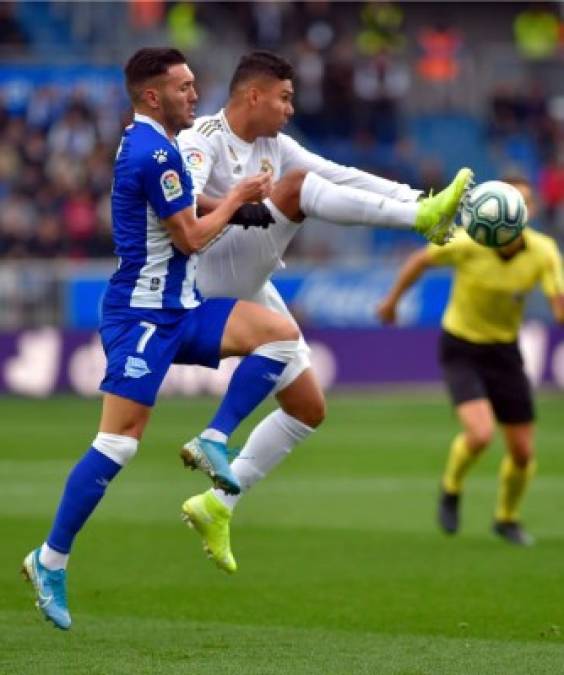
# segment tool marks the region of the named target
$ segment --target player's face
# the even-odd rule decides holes
[[[163,115],[165,128],[176,134],[181,130],[192,126],[195,119],[195,105],[198,98],[195,87],[195,77],[186,64],[176,64],[169,68],[160,88],[160,102]]]
[[[268,79],[262,83],[258,91],[257,100],[257,104],[255,110],[257,123],[261,128],[260,136],[274,137],[287,123],[294,113],[293,101],[294,91],[291,80],[282,80]]]

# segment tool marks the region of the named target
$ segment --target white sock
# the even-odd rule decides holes
[[[227,443],[228,438],[226,434],[215,429],[211,428],[207,428],[207,429],[203,431],[200,435],[201,438],[204,439],[221,443]]]
[[[66,569],[68,563],[69,555],[58,552],[49,547],[47,543],[43,543],[39,555],[39,561],[46,569],[53,571],[61,569]]]
[[[243,491],[238,495],[228,495],[221,490],[215,489],[212,491],[220,501],[231,509],[235,506],[242,494],[273,470],[296,445],[307,438],[315,430],[295,418],[288,415],[282,409],[278,409],[269,415],[254,428],[239,455],[231,465],[232,470],[239,480]]]
[[[416,201],[402,202],[398,200],[356,188],[335,184],[323,178],[312,172],[308,172],[302,185],[300,197],[300,207],[305,216],[313,216],[340,225],[364,225],[408,229],[413,227],[419,206]]]

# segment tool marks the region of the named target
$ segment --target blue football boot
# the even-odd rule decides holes
[[[241,490],[240,483],[232,471],[229,464],[229,451],[226,444],[202,438],[198,436],[184,445],[180,454],[185,466],[189,467],[193,470],[198,469],[205,473],[212,480],[214,487],[222,490],[228,494],[239,494]]]
[[[62,569],[54,571],[49,570],[42,565],[39,560],[39,547],[27,555],[23,562],[22,571],[25,578],[32,583],[36,594],[36,607],[41,611],[43,615],[57,627],[67,631],[71,625],[71,618],[67,607],[66,588],[66,571]]]

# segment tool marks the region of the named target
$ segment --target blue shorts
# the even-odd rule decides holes
[[[101,390],[150,406],[154,404],[160,386],[171,364],[197,364],[216,369],[219,364],[221,342],[226,323],[237,299],[218,298],[203,301],[197,308],[189,310],[158,310],[135,308],[105,308],[100,329],[103,347],[107,360],[106,374],[100,386]]]

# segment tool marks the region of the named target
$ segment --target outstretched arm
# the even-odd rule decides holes
[[[406,261],[400,269],[394,284],[388,294],[376,308],[376,314],[384,324],[393,324],[396,320],[397,306],[401,298],[404,294],[421,276],[427,268],[431,266],[431,257],[426,247],[413,253]]]

